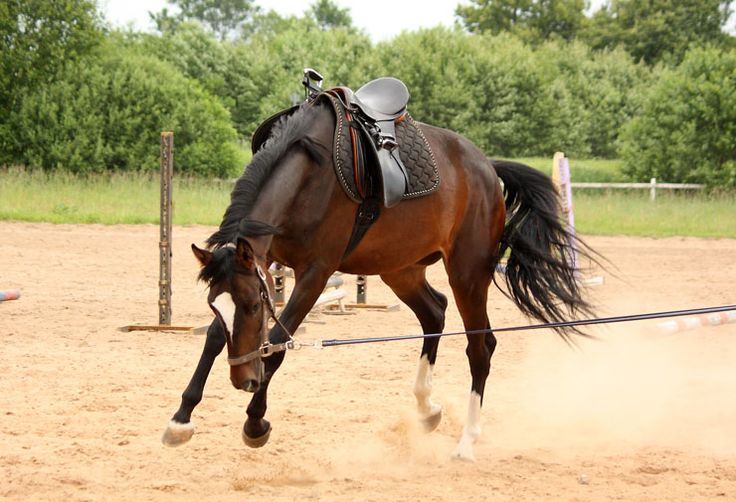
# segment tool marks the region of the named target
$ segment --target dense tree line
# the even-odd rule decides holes
[[[2,55],[0,101],[7,112],[0,115],[0,166],[17,164],[79,172],[152,169],[157,166],[158,133],[169,128],[176,132],[177,168],[193,174],[225,176],[241,171],[251,134],[262,119],[291,104],[294,95],[301,96],[301,71],[307,65],[321,70],[330,84],[355,87],[382,74],[404,79],[412,94],[410,109],[415,118],[465,134],[491,156],[548,156],[559,149],[577,157],[623,157],[628,174],[640,180],[655,175],[667,181],[703,181],[724,186],[736,187],[736,51],[732,37],[722,31],[730,12],[731,0],[611,0],[594,14],[586,16],[584,0],[475,0],[457,8],[456,28],[439,27],[404,33],[388,41],[376,43],[354,26],[349,12],[328,0],[316,0],[301,17],[285,17],[263,11],[251,0],[169,0],[172,8],[151,14],[159,33],[111,30],[100,16],[94,0],[11,0],[0,4],[0,48]]]

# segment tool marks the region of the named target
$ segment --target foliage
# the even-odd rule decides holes
[[[157,59],[171,63],[181,73],[185,76],[195,80],[206,90],[211,94],[217,96],[226,107],[231,108],[234,101],[228,80],[230,60],[229,44],[220,43],[198,23],[184,22],[179,25],[176,30],[164,32],[161,36],[147,34],[141,36],[139,40],[133,40],[129,47],[142,55],[152,55]]]
[[[606,7],[596,12],[585,35],[586,39],[594,49],[622,47],[630,54],[635,61],[643,61],[650,65],[660,61],[679,62],[691,45],[720,44],[727,43],[729,36],[721,32],[731,13],[730,6],[733,0],[611,0]]]
[[[66,66],[90,54],[103,38],[95,0],[59,0],[52,2],[45,0],[6,0],[0,3],[0,110],[4,110],[0,117],[0,164],[9,163],[23,145],[19,144],[8,119],[6,111],[18,109],[20,96],[36,88],[53,82]]]
[[[621,161],[617,159],[612,160],[604,159],[579,158],[574,156],[568,158],[572,182],[625,182],[629,181],[627,177],[622,171]],[[552,157],[529,157],[527,158],[517,158],[516,161],[526,164],[549,175],[552,173]]]
[[[638,105],[639,89],[647,85],[649,72],[642,66],[633,64],[623,51],[594,53],[581,43],[550,42],[534,50],[517,39],[507,36],[469,36],[459,31],[437,28],[402,35],[377,47],[379,73],[396,75],[407,83],[412,94],[410,109],[419,120],[455,130],[467,136],[490,155],[551,155],[554,151],[562,150],[573,156],[612,157],[616,155],[616,143],[619,127],[633,116]]]
[[[572,40],[582,28],[585,19],[584,10],[586,6],[585,0],[472,0],[470,5],[459,4],[455,13],[462,21],[464,26],[472,32],[496,34],[510,32],[520,36],[529,43],[537,44],[553,38]]]
[[[178,14],[170,15],[167,7],[158,13],[149,13],[161,32],[175,31],[180,23],[184,21],[198,21],[221,40],[225,40],[228,36],[236,35],[240,27],[258,11],[258,7],[254,5],[254,0],[167,0],[170,5],[178,7]]]
[[[726,52],[713,48],[697,48],[688,52],[682,64],[676,68],[659,70],[656,81],[645,97],[641,113],[623,127],[621,151],[627,174],[640,179],[655,177],[666,182],[699,182],[722,187],[736,187],[736,77],[736,49]]]
[[[348,8],[341,8],[331,0],[316,0],[307,12],[308,15],[312,17],[323,30],[327,30],[333,28],[350,28],[353,24],[351,15]]]
[[[734,38],[722,32],[730,16],[732,0],[609,0],[590,18],[585,16],[586,0],[472,0],[467,4],[460,4],[456,9],[456,14],[468,31],[475,33],[513,33],[531,45],[538,45],[548,40],[582,40],[596,50],[622,48],[629,53],[635,62],[643,61],[648,64],[665,61],[677,64],[691,45],[713,44],[734,47]]]
[[[160,12],[160,34],[104,32],[93,0],[11,0],[0,3],[0,46],[1,52],[0,103],[7,112],[0,115],[0,165],[23,163],[49,169],[69,169],[76,172],[149,168],[156,165],[159,130],[172,128],[176,131],[177,165],[189,172],[225,176],[238,171],[242,153],[236,141],[246,142],[261,120],[303,98],[302,68],[314,67],[326,77],[325,87],[345,85],[355,88],[373,78],[393,74],[406,82],[411,92],[410,111],[419,120],[456,131],[478,144],[489,156],[550,155],[559,149],[574,157],[616,157],[621,146],[629,175],[641,179],[656,171],[683,180],[704,179],[733,186],[733,75],[730,68],[736,39],[720,32],[733,0],[611,0],[589,20],[584,15],[585,0],[471,0],[456,9],[467,31],[440,27],[409,32],[377,44],[353,25],[349,12],[332,0],[315,0],[303,16],[281,16],[274,12],[261,12],[253,0],[169,0],[173,13]],[[695,169],[671,158],[699,158]],[[708,43],[713,47],[699,52],[691,47]],[[689,46],[692,54],[677,68]]]
[[[646,190],[632,191],[607,191],[599,194],[588,190],[574,191],[574,205],[576,229],[579,233],[594,235],[632,235],[656,237],[684,236],[736,238],[736,197],[732,194],[694,194],[657,192],[657,200],[652,202]]]
[[[645,66],[633,64],[627,54],[622,50],[594,52],[583,44],[576,42],[571,44],[548,43],[539,48],[536,54],[537,62],[550,79],[548,90],[556,106],[549,122],[551,130],[547,151],[561,150],[572,156],[612,158],[616,156],[616,141],[621,126],[635,115],[640,105],[639,101],[643,90],[650,83],[650,73]]]
[[[0,220],[12,220],[59,223],[146,224],[158,224],[160,213],[160,182],[157,172],[124,172],[78,175],[63,171],[46,172],[35,169],[0,169],[0,199],[5,203],[0,206]],[[223,208],[229,203],[229,195],[232,188],[228,181],[207,180],[200,177],[190,178],[177,173],[173,179],[174,204],[173,219],[174,224],[195,224],[218,225],[221,220]]]
[[[469,36],[461,31],[442,28],[435,28],[401,35],[389,43],[379,44],[377,48],[381,68],[387,74],[395,75],[407,83],[411,93],[410,111],[419,120],[457,131],[466,136],[490,155],[542,154],[549,134],[547,123],[553,104],[545,90],[545,76],[536,63],[532,50],[517,39],[511,37]]]
[[[372,44],[367,36],[352,28],[337,28],[322,30],[312,18],[284,18],[271,14],[268,19],[273,29],[266,30],[256,29],[248,39],[231,45],[230,65],[227,79],[235,102],[232,109],[233,120],[239,133],[248,138],[263,119],[291,105],[293,100],[301,101],[304,93],[301,84],[303,68],[308,67],[317,68],[326,78],[325,86],[345,85],[356,86],[367,81],[366,62],[370,60]]]
[[[153,173],[106,173],[102,175],[79,176],[64,172],[45,172],[12,169],[0,170],[0,220],[47,221],[58,223],[157,223],[159,216],[159,180]],[[658,193],[656,202],[651,202],[647,191],[610,191],[602,193],[588,190],[575,190],[574,195],[576,227],[580,233],[604,235],[644,235],[661,237],[669,235],[736,238],[736,194],[691,195]],[[174,176],[174,223],[216,225],[221,221],[223,208],[227,205],[232,185],[224,181]],[[580,165],[588,165],[588,161],[571,160],[573,177],[577,178]],[[594,162],[595,169],[603,176],[606,167]],[[551,159],[543,159],[543,167],[549,168]],[[536,165],[535,159],[524,159],[528,163]],[[603,181],[603,178],[594,178],[589,181]]]
[[[23,97],[21,108],[10,115],[10,122],[24,148],[14,162],[49,169],[65,169],[76,173],[99,172],[106,170],[139,170],[154,169],[158,167],[159,133],[163,130],[175,130],[176,166],[182,172],[223,176],[238,172],[242,159],[228,113],[216,99],[206,93],[195,83],[183,77],[171,65],[112,46],[97,63],[78,63],[69,66],[59,80],[47,86],[29,92]]]

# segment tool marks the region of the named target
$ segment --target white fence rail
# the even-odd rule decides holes
[[[650,198],[652,201],[656,200],[656,193],[658,189],[683,190],[700,190],[704,188],[703,184],[662,183],[657,182],[656,178],[651,178],[650,183],[625,183],[613,182],[609,183],[587,182],[571,182],[571,188],[582,189],[650,189]]]

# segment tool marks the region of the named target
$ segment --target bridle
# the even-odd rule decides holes
[[[233,367],[242,365],[254,360],[268,357],[275,353],[284,351],[295,348],[295,343],[291,334],[287,328],[281,322],[276,315],[274,305],[264,271],[260,265],[256,264],[256,271],[260,286],[260,296],[262,301],[265,306],[263,310],[263,320],[261,328],[261,344],[259,348],[244,355],[236,357],[227,357],[228,364]],[[287,341],[280,343],[271,343],[268,337],[268,320],[274,319],[275,324],[281,328],[287,336]]]

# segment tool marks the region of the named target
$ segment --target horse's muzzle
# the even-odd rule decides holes
[[[253,379],[246,379],[238,383],[234,382],[233,381],[233,385],[238,389],[242,390],[246,392],[254,393],[258,391],[260,387],[260,381]]]

